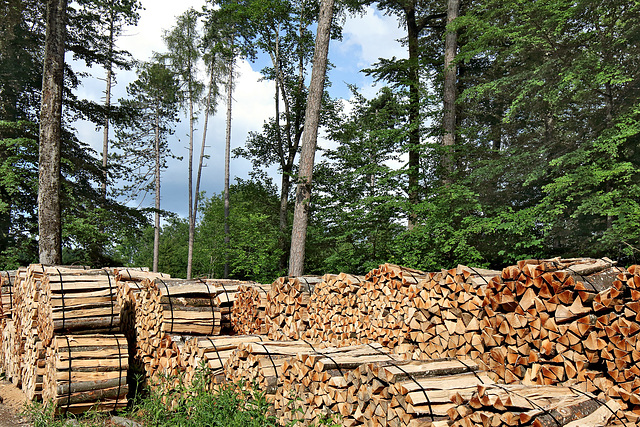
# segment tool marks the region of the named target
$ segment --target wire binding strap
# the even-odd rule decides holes
[[[65,328],[66,319],[65,314],[66,309],[65,306],[65,300],[64,295],[65,295],[63,283],[62,275],[59,269],[57,267],[56,270],[58,273],[60,280],[61,293],[62,313],[62,328],[60,329],[64,330]],[[51,295],[48,296],[51,298]],[[43,271],[44,273],[44,268]],[[52,322],[53,324],[53,319]],[[68,342],[68,337],[67,340]]]
[[[156,278],[165,286],[167,293],[167,297],[168,297],[171,314],[171,328],[170,333],[173,333],[174,323],[174,314],[171,297],[170,292],[168,286],[161,278]]]
[[[120,392],[121,392],[122,372],[122,359],[121,350],[120,346],[119,339],[115,333],[114,336],[115,340],[116,338],[116,342],[118,349],[119,371],[118,386],[118,390],[117,392],[113,410],[115,411],[117,408],[118,401]]]

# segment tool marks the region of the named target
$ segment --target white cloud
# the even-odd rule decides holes
[[[371,6],[367,6],[366,13],[362,16],[351,17],[347,19],[343,28],[344,41],[336,46],[343,51],[360,51],[357,64],[361,68],[367,67],[381,58],[390,58],[394,56],[401,58],[407,58],[407,51],[398,40],[405,36],[405,31],[399,27],[397,17],[383,14]]]

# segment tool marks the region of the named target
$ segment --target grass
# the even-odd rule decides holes
[[[201,371],[191,387],[170,388],[166,384],[175,384],[176,381],[162,381],[151,390],[146,388],[144,393],[134,398],[130,409],[118,414],[137,422],[146,427],[279,427],[276,417],[272,415],[272,407],[267,401],[263,392],[251,387],[246,387],[242,384],[231,384],[219,386],[214,389],[208,384],[206,372]],[[24,415],[30,419],[34,427],[106,427],[114,425],[110,422],[110,414],[91,412],[78,416],[55,416],[53,406],[33,402],[25,406]],[[328,416],[318,423],[323,426],[337,427],[341,424]],[[293,427],[298,422],[292,422],[286,427]]]

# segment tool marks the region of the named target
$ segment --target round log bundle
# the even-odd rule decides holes
[[[126,338],[121,334],[108,335],[96,334],[84,335],[55,335],[48,350],[42,396],[44,401],[55,406],[56,413],[69,413],[78,414],[88,410],[109,411],[125,408],[127,404],[127,395],[129,386],[127,382],[128,351]]]
[[[118,303],[115,278],[110,271],[101,269],[73,271],[64,271],[56,267],[45,267],[39,298],[38,319],[38,334],[47,346],[55,334],[83,333],[111,333],[120,332],[120,307]]]

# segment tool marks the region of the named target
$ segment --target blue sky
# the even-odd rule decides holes
[[[397,40],[404,36],[395,16],[386,16],[370,7],[364,15],[346,18],[343,28],[343,40],[330,43],[329,60],[336,66],[328,72],[332,85],[329,90],[332,96],[343,98],[347,104],[350,93],[346,84],[354,84],[367,96],[373,96],[377,90],[371,79],[359,72],[381,58],[406,57],[406,51]],[[255,65],[246,61],[239,62],[237,68],[239,75],[234,93],[232,129],[232,148],[244,146],[248,132],[260,130],[263,124],[273,113],[274,82],[260,80],[260,70],[264,60],[259,60]],[[183,0],[179,2],[160,0],[142,0],[143,10],[138,26],[129,28],[118,41],[119,47],[128,50],[137,60],[148,60],[154,52],[163,52],[165,48],[162,38],[163,33],[174,25],[175,18],[191,6],[198,10],[205,4],[204,0]],[[184,114],[170,142],[175,155],[183,157],[184,161],[171,161],[168,169],[163,172],[161,188],[161,207],[183,217],[187,217],[188,191],[187,183],[188,123]],[[223,191],[224,176],[225,106],[224,102],[219,105],[219,113],[209,120],[206,152],[210,157],[203,171],[201,188],[208,196]],[[85,79],[78,91],[78,97],[97,100],[103,98],[104,84],[104,69],[94,68],[87,70],[92,76]],[[99,153],[102,149],[102,131],[96,131],[94,124],[78,122],[76,128],[81,139],[88,142]],[[113,101],[125,96],[127,84],[135,79],[135,72],[118,71]],[[231,158],[231,177],[247,178],[252,166],[248,160]],[[194,139],[194,157],[199,153],[202,136],[200,119]],[[134,205],[152,206],[153,194],[143,199],[135,201]],[[280,179],[274,166],[267,171],[277,185]]]

